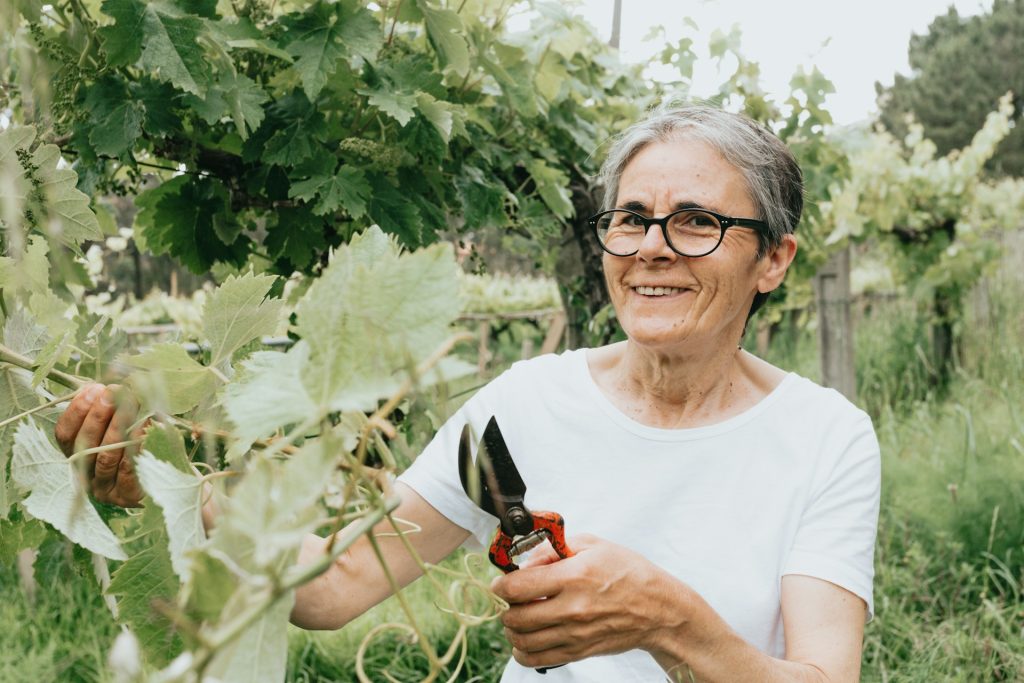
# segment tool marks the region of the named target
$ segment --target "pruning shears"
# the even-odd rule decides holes
[[[500,523],[489,552],[490,562],[507,574],[519,568],[512,559],[547,540],[561,559],[573,556],[565,541],[563,516],[554,512],[529,510],[524,503],[526,487],[514,462],[493,415],[488,422],[478,448],[477,459],[473,462],[471,451],[472,431],[468,424],[463,428],[459,446],[459,470],[462,486],[469,497],[482,509],[498,518]]]

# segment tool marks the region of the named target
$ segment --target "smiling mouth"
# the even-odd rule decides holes
[[[653,297],[674,295],[684,291],[682,288],[666,287],[637,286],[632,288],[634,292],[646,296],[653,296]]]

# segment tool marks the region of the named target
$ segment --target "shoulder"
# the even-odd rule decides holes
[[[832,428],[837,424],[858,425],[871,425],[871,417],[840,392],[832,388],[825,387],[807,378],[795,373],[788,373],[783,381],[783,390],[779,406],[805,426],[811,426],[815,423]]]
[[[493,381],[502,385],[515,385],[528,382],[536,386],[538,382],[546,383],[555,382],[561,385],[567,382],[572,383],[578,381],[581,375],[580,368],[585,366],[587,349],[575,349],[556,354],[545,354],[526,360],[517,361]]]

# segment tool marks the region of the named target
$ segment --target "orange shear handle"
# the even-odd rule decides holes
[[[565,559],[574,555],[565,542],[564,519],[560,514],[554,512],[540,511],[531,511],[534,523],[533,531],[519,541],[503,532],[500,526],[490,548],[489,557],[491,562],[505,573],[516,571],[519,567],[511,558],[523,551],[517,550],[517,544],[532,537],[536,538],[541,535],[548,540],[559,557]]]

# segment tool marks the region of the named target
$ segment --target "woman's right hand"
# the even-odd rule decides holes
[[[116,385],[91,384],[86,386],[77,394],[56,424],[54,432],[56,439],[67,457],[79,451],[144,437],[142,427],[132,428],[138,417],[139,404],[128,390]],[[90,493],[98,501],[125,507],[138,507],[144,495],[135,472],[134,459],[139,450],[137,445],[103,451],[85,456],[83,470]]]

